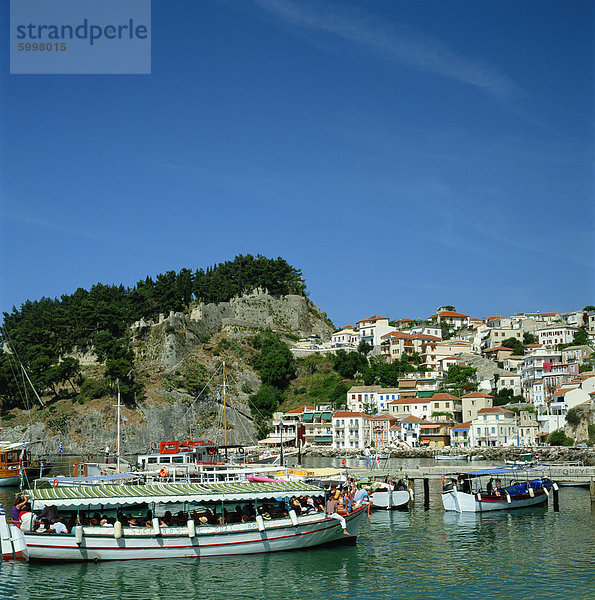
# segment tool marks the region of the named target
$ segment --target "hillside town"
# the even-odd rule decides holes
[[[510,317],[494,316],[479,318],[458,312],[451,306],[444,306],[424,321],[402,318],[394,321],[386,316],[375,315],[345,326],[324,343],[315,336],[299,341],[291,351],[298,357],[314,353],[366,352],[370,360],[403,361],[416,365],[415,370],[398,379],[398,386],[353,385],[347,392],[343,408],[307,405],[274,415],[271,433],[263,442],[273,447],[324,447],[343,450],[364,450],[368,445],[378,450],[400,447],[529,447],[544,444],[552,433],[564,431],[569,424],[576,426],[582,409],[588,414],[595,401],[594,343],[595,339],[595,306],[566,313],[551,312],[521,313]]]

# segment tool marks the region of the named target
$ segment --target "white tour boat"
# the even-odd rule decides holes
[[[443,477],[443,487],[442,498],[444,509],[448,511],[465,512],[480,512],[528,507],[546,503],[551,489],[557,489],[557,485],[550,478],[540,474],[534,474],[521,468],[491,468],[475,471],[449,474]]]
[[[79,523],[87,523],[93,513],[117,514],[118,518],[112,526],[76,524],[71,533],[19,532],[20,538],[14,543],[23,546],[23,540],[30,560],[81,561],[177,558],[197,558],[258,553],[307,548],[332,543],[355,543],[360,523],[366,511],[362,507],[344,516],[349,536],[344,534],[341,521],[322,512],[298,515],[289,506],[290,498],[304,496],[323,497],[324,489],[301,482],[276,482],[272,481],[208,484],[170,484],[83,486],[76,488],[56,487],[26,491],[35,512],[49,506],[55,506],[60,514]],[[185,523],[165,524],[159,518],[168,506],[174,511],[182,508],[188,519]],[[226,522],[233,508],[250,510],[252,517],[243,522]],[[143,526],[122,526],[124,510],[129,515],[142,515]],[[210,516],[225,515],[224,523],[198,516],[201,512]]]

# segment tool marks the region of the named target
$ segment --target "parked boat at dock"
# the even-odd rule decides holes
[[[412,497],[412,492],[403,485],[399,486],[391,481],[382,482],[377,480],[373,485],[373,490],[369,495],[373,507],[387,510],[396,509],[407,507]]]
[[[79,561],[180,558],[197,558],[258,553],[307,548],[332,543],[355,543],[360,523],[365,513],[364,507],[344,516],[349,535],[345,535],[340,521],[321,512],[298,515],[287,504],[292,496],[324,497],[324,489],[301,482],[243,482],[211,484],[161,484],[126,486],[115,485],[73,488],[57,488],[30,490],[26,492],[35,512],[49,506],[57,506],[58,512],[85,522],[93,512],[111,512],[119,515],[124,510],[134,515],[151,515],[150,527],[124,527],[118,519],[112,527],[76,524],[71,534],[58,534],[20,531],[30,560]],[[189,518],[185,524],[163,525],[159,519],[165,508],[183,506],[188,514],[192,508],[196,514],[210,509],[223,517],[240,505],[252,507],[254,517],[246,522],[231,522],[203,524],[207,519]]]
[[[557,485],[550,478],[536,472],[518,468],[491,468],[483,470],[448,474],[443,477],[442,499],[445,510],[460,512],[480,512],[518,508],[538,505],[547,502],[550,489],[557,489]]]
[[[40,476],[44,469],[47,469],[48,465],[44,465],[41,460],[33,460],[27,447],[22,443],[0,442],[0,486],[17,486],[21,483],[21,478]]]

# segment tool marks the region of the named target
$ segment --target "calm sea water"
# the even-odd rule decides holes
[[[424,512],[420,493],[413,510],[405,512],[374,512],[372,519],[361,527],[357,546],[198,561],[183,560],[85,564],[54,564],[0,563],[0,599],[131,600],[190,598],[215,600],[254,599],[344,599],[355,600],[473,598],[506,600],[545,599],[593,599],[595,595],[595,509],[591,504],[588,490],[579,488],[560,488],[560,512],[554,512],[552,506],[486,515],[459,515],[444,512],[441,506],[439,482],[431,481],[430,510]],[[9,510],[14,490],[0,488],[0,500]]]

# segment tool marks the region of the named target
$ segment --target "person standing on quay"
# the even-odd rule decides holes
[[[364,450],[363,455],[365,459],[365,463],[366,469],[371,469],[372,467],[372,458],[370,448],[369,446],[366,446]]]

